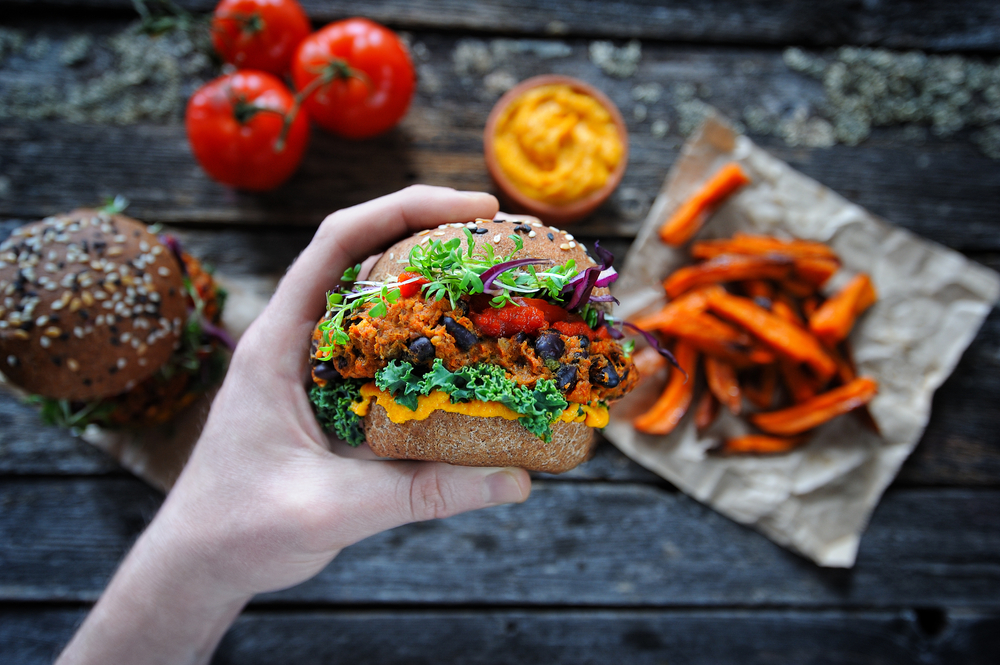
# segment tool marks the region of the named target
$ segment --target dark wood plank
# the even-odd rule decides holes
[[[57,121],[6,120],[0,131],[0,163],[4,164],[0,217],[32,218],[122,193],[133,201],[132,213],[151,222],[291,225],[315,226],[327,213],[419,182],[493,191],[482,157],[482,127],[499,90],[485,87],[483,75],[491,69],[517,80],[545,72],[569,73],[598,85],[622,108],[632,133],[630,165],[616,195],[589,220],[577,226],[580,235],[633,238],[682,143],[679,83],[694,85],[701,99],[738,119],[748,106],[818,107],[824,98],[821,83],[787,69],[778,51],[747,48],[712,48],[656,44],[646,47],[637,75],[627,80],[611,79],[589,60],[586,41],[567,39],[570,56],[551,59],[525,53],[494,60],[486,71],[458,73],[453,57],[461,39],[454,35],[428,33],[414,36],[422,54],[418,68],[422,79],[412,109],[400,127],[373,141],[346,142],[317,130],[302,168],[287,185],[268,195],[240,194],[212,182],[199,170],[188,149],[178,107],[170,123],[117,126],[75,125]],[[858,147],[838,146],[826,149],[790,148],[774,138],[760,138],[777,156],[887,219],[954,248],[972,251],[1000,250],[1000,235],[991,200],[1000,188],[1000,163],[983,156],[963,134],[947,139],[916,140],[901,130],[884,128]],[[11,56],[0,70],[0,86],[30,79],[62,81],[61,86],[95,74],[93,62],[74,69],[59,65],[57,52],[74,31],[86,30],[100,39],[126,26],[123,22],[99,21],[48,25],[39,34],[52,37],[51,55],[37,60]],[[637,121],[632,91],[637,84],[654,82],[665,86],[660,100],[646,103],[646,118]],[[661,139],[651,135],[653,121],[668,120],[671,131]],[[183,89],[191,89],[197,81],[187,78]]]
[[[524,34],[577,34],[616,38],[639,38],[709,43],[798,44],[829,46],[850,44],[945,50],[987,50],[1000,48],[1000,10],[989,0],[968,0],[955,4],[927,3],[916,0],[888,3],[858,3],[847,0],[819,3],[800,0],[785,2],[713,0],[706,2],[683,0],[667,4],[653,0],[632,0],[610,3],[599,0],[578,0],[574,2],[513,0],[465,2],[454,0],[385,0],[366,3],[361,14],[398,28],[417,29],[446,28],[454,30]],[[316,24],[359,14],[359,6],[344,0],[302,0],[301,4]],[[45,4],[83,8],[109,8],[124,11],[132,10],[130,0],[46,0]],[[194,12],[208,12],[214,8],[215,0],[181,0],[177,4]],[[2,4],[16,8],[39,3],[28,0],[4,0]]]
[[[533,663],[571,664],[608,662],[764,665],[774,663],[817,663],[854,665],[919,662],[928,665],[951,663],[989,663],[999,648],[1000,618],[995,613],[976,611],[939,614],[943,623],[930,632],[918,613],[909,610],[875,611],[715,610],[582,611],[470,610],[330,610],[279,612],[253,608],[241,615],[222,641],[212,662],[218,665],[345,663],[480,663],[494,665]],[[50,663],[85,615],[85,609],[56,609],[28,606],[0,608],[0,649],[7,665],[40,665]]]
[[[642,485],[537,482],[529,502],[406,527],[376,536],[345,550],[332,565],[304,585],[260,597],[260,602],[377,604],[417,603],[600,606],[774,606],[1000,606],[1000,490],[895,490],[886,495],[865,535],[855,570],[823,570],[680,494]],[[138,481],[123,479],[20,480],[0,479],[0,600],[95,600],[129,544],[154,512],[160,497]]]

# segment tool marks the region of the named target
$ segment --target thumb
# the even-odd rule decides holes
[[[528,472],[518,468],[459,467],[443,463],[351,460],[355,472],[349,481],[342,474],[343,466],[337,482],[339,498],[354,506],[346,514],[354,516],[354,524],[347,526],[349,541],[354,542],[388,529],[407,523],[447,517],[473,510],[502,504],[523,502],[530,495],[531,483]]]

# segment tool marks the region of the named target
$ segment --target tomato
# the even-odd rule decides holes
[[[222,0],[215,9],[211,25],[211,34],[213,46],[223,60],[241,68],[261,70],[280,75],[286,72],[298,46],[309,34],[311,29],[308,17],[296,0]]]
[[[256,191],[273,189],[289,178],[301,162],[308,140],[308,117],[300,108],[282,140],[282,132],[286,114],[293,108],[294,96],[279,79],[268,73],[246,70],[212,80],[196,91],[189,101],[186,113],[186,127],[189,141],[196,159],[210,176],[220,182],[237,188]]]
[[[405,115],[415,88],[414,68],[406,49],[395,33],[380,25],[364,18],[354,18],[333,23],[307,37],[300,45],[292,64],[292,75],[296,88],[307,97],[304,104],[317,124],[335,134],[354,139],[371,137],[390,129]]]
[[[404,282],[416,278],[416,280],[406,284],[402,284],[398,287],[400,292],[401,296],[405,298],[414,296],[420,294],[422,286],[430,282],[416,273],[411,273],[404,270],[397,278],[397,282]]]

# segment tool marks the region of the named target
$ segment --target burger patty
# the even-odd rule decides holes
[[[446,368],[453,371],[463,366],[482,363],[498,365],[517,383],[532,388],[539,379],[553,380],[569,402],[585,404],[596,401],[613,402],[628,393],[638,381],[638,373],[618,342],[612,339],[591,339],[583,335],[565,335],[552,328],[542,328],[534,334],[520,333],[512,337],[491,337],[479,335],[468,315],[468,303],[464,300],[454,309],[447,299],[435,301],[415,297],[401,299],[389,306],[385,316],[373,319],[364,311],[354,314],[347,323],[349,343],[332,345],[332,356],[323,362],[333,367],[343,378],[370,379],[391,360],[408,361],[416,366],[429,368],[436,358],[441,359]],[[314,333],[312,357],[314,361],[318,347],[324,345],[318,327]]]

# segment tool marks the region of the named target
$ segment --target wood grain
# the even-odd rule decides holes
[[[864,536],[854,570],[821,569],[680,494],[642,485],[537,481],[529,502],[399,528],[373,537],[345,550],[329,568],[301,586],[259,597],[259,602],[375,604],[398,603],[538,605],[553,606],[757,606],[792,605],[800,607],[943,606],[1000,607],[1000,490],[897,490],[887,493]],[[124,552],[155,511],[160,496],[139,481],[127,478],[23,479],[0,479],[0,601],[57,600],[92,601],[97,597]]]
[[[467,32],[494,32],[533,35],[581,34],[607,38],[633,38],[710,43],[801,44],[828,46],[847,44],[947,50],[996,50],[1000,44],[1000,10],[989,0],[966,0],[959,4],[924,3],[916,0],[888,3],[858,3],[845,0],[817,3],[806,0],[737,2],[730,0],[683,0],[667,4],[653,0],[627,0],[610,4],[596,0],[578,0],[574,2],[513,0],[462,2],[455,0],[384,0],[366,3],[361,14],[397,28],[461,30]],[[316,24],[359,14],[358,6],[345,0],[303,0],[301,4]],[[132,10],[130,0],[46,0],[45,4],[83,8],[109,8],[124,12]],[[216,0],[180,0],[177,4],[194,12],[212,11]],[[30,0],[3,0],[0,4],[15,8],[29,4]]]
[[[680,662],[690,665],[767,665],[780,662],[868,665],[916,662],[932,665],[951,663],[988,663],[1000,647],[1000,618],[995,613],[976,611],[931,613],[906,609],[849,611],[755,610],[709,610],[579,611],[506,609],[410,610],[343,610],[281,612],[253,607],[242,614],[224,638],[212,662],[218,665],[353,663],[375,663],[521,665],[525,663],[577,664],[605,662],[649,663]],[[50,663],[84,616],[84,609],[35,607],[16,610],[0,609],[0,649],[7,665],[44,665]]]

